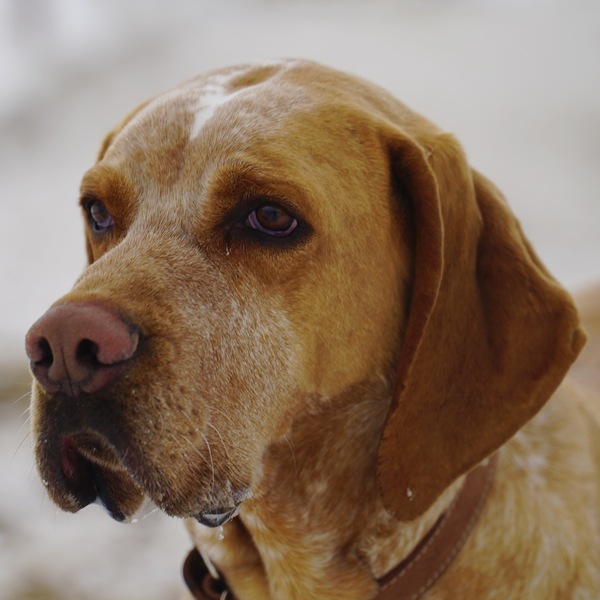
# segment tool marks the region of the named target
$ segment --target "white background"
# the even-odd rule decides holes
[[[16,402],[0,403],[0,599],[15,600],[35,588],[54,591],[52,598],[131,600],[175,597],[181,563],[187,544],[181,523],[153,517],[134,526],[115,525],[95,506],[75,516],[58,513],[41,492],[30,456],[27,417],[27,379],[21,341],[26,330],[51,302],[68,290],[84,264],[83,240],[77,205],[78,184],[82,173],[92,164],[104,133],[140,101],[204,69],[239,62],[286,56],[308,57],[363,76],[383,86],[419,112],[459,136],[473,164],[501,187],[548,268],[574,292],[600,278],[600,2],[577,0],[305,0],[299,1],[267,0],[0,0],[0,391],[9,387]]]

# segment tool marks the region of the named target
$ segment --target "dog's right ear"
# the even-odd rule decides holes
[[[407,326],[399,358],[396,387],[379,448],[378,480],[384,506],[400,520],[409,521],[424,513],[448,485],[477,465],[514,435],[547,401],[586,341],[571,297],[545,270],[498,190],[491,183],[470,168],[457,141],[450,135],[420,131],[412,135],[393,127],[387,132],[393,174],[410,205],[412,231],[414,236],[414,261]]]

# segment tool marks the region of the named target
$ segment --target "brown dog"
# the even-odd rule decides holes
[[[600,593],[600,405],[586,405],[583,396],[559,384],[585,342],[572,301],[539,262],[497,189],[468,165],[457,141],[373,85],[311,63],[286,61],[263,66],[242,66],[208,73],[148,102],[129,115],[106,139],[96,165],[83,177],[81,193],[90,264],[69,294],[60,299],[29,331],[26,344],[36,379],[33,409],[36,459],[51,498],[63,509],[74,512],[98,498],[117,520],[132,516],[146,496],[171,515],[190,518],[190,529],[211,573],[216,565],[232,599],[376,598],[499,599],[597,598]],[[196,597],[219,597],[221,592],[199,590],[191,564],[187,578]]]

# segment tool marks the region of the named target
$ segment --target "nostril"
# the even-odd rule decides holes
[[[49,342],[45,337],[41,337],[27,345],[27,352],[32,363],[37,366],[48,368],[53,364],[54,356]]]
[[[42,366],[48,368],[52,365],[54,358],[52,350],[49,341],[45,338],[41,338],[39,342],[38,341],[39,358],[36,362],[37,365]]]
[[[101,363],[98,359],[99,348],[98,344],[89,339],[83,339],[78,344],[75,352],[76,362],[82,366],[91,367],[96,367]]]
[[[53,349],[49,338],[44,336],[37,332],[32,328],[26,337],[26,352],[29,359],[31,372],[44,388],[55,391],[59,390],[55,380],[57,364],[61,362],[60,354],[57,355]],[[60,363],[58,367],[60,373]]]

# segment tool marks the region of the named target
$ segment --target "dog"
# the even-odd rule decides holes
[[[210,71],[140,105],[106,137],[95,165],[82,177],[81,200],[89,264],[70,292],[57,301],[27,332],[26,347],[34,377],[32,408],[36,463],[50,497],[62,510],[75,512],[98,499],[116,520],[129,519],[148,498],[168,514],[186,519],[196,549],[186,563],[186,579],[193,597],[253,599],[502,599],[595,598],[600,597],[600,404],[576,382],[562,381],[586,341],[574,301],[543,267],[497,187],[470,166],[457,140],[370,83],[312,62],[287,60]],[[598,370],[597,353],[584,371]]]

